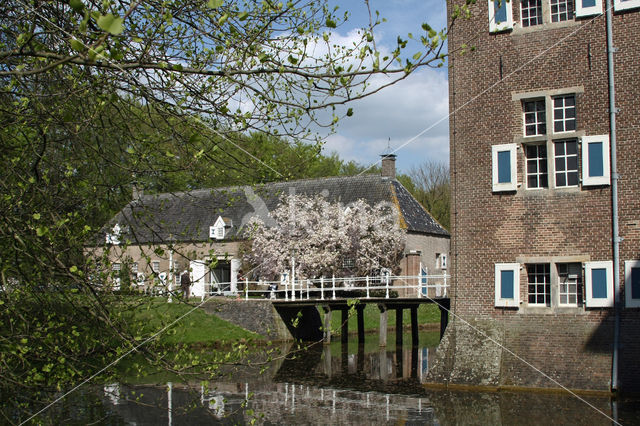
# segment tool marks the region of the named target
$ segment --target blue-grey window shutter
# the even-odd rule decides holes
[[[506,0],[494,0],[495,20],[496,24],[502,23],[507,21],[507,17]]]
[[[507,183],[511,182],[511,153],[508,151],[502,151],[498,153],[498,183]]]
[[[514,270],[502,270],[500,271],[501,299],[514,299]]]
[[[606,269],[602,268],[595,269],[595,268],[591,270],[591,278],[592,292],[593,298],[599,298],[597,299],[607,298],[607,273]]]
[[[640,268],[632,268],[631,277],[631,294],[633,299],[640,299]]]
[[[589,177],[599,177],[604,176],[604,161],[603,142],[591,142],[588,147],[589,153]]]

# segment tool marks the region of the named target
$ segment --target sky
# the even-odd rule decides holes
[[[389,145],[397,156],[396,166],[399,172],[408,172],[411,167],[416,167],[427,160],[432,159],[448,163],[449,158],[448,113],[448,88],[446,66],[437,70],[426,68],[370,97],[351,103],[354,115],[341,121],[335,133],[326,138],[325,153],[336,151],[344,160],[355,160],[364,166],[378,161]],[[398,35],[406,39],[407,33],[422,34],[421,23],[428,22],[436,31],[444,28],[446,21],[446,9],[444,0],[369,0],[372,11],[378,10],[381,16],[388,20],[376,30],[376,42],[379,49],[393,50]],[[330,0],[330,4],[339,6],[341,10],[349,10],[351,14],[349,21],[334,31],[344,38],[355,28],[365,25],[369,20],[364,0]]]

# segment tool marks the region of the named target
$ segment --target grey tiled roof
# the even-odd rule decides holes
[[[104,242],[104,235],[116,222],[123,226],[128,238],[137,243],[165,242],[169,239],[177,241],[205,241],[209,239],[209,227],[213,225],[219,216],[232,221],[232,226],[224,240],[235,238],[250,218],[256,216],[269,224],[269,212],[277,207],[281,195],[286,194],[322,195],[332,202],[339,202],[345,205],[362,198],[372,206],[383,201],[393,203],[399,210],[401,226],[411,232],[448,237],[449,233],[439,225],[408,191],[396,180],[376,175],[354,176],[322,178],[273,183],[255,186],[217,188],[196,190],[187,192],[146,195],[130,203],[105,226],[100,234],[101,242]]]

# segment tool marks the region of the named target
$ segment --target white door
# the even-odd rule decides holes
[[[205,293],[205,284],[206,266],[204,261],[191,261],[190,263],[191,287],[191,296],[198,297],[202,297]]]

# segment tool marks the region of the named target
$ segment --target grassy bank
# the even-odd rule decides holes
[[[433,304],[421,304],[418,310],[418,323],[421,327],[426,324],[440,324],[440,311],[437,305]],[[364,310],[364,323],[365,331],[375,331],[379,329],[379,322],[380,314],[376,305],[368,304]],[[341,313],[338,311],[333,311],[331,324],[332,330],[340,331],[342,320]],[[349,319],[349,331],[354,333],[357,329],[357,316],[354,310]],[[388,311],[388,327],[395,327],[396,321],[395,311]],[[403,312],[403,323],[405,327],[410,326],[411,322],[410,315],[410,310],[406,309]]]
[[[189,305],[177,302],[169,303],[163,298],[158,298],[130,309],[125,313],[127,320],[131,326],[131,330],[142,337],[147,337],[165,327],[169,327],[158,336],[158,343],[165,345],[185,344],[190,345],[194,344],[205,345],[223,345],[242,340],[261,340],[262,336],[239,327],[216,316],[207,314],[201,309],[195,309]],[[184,314],[188,314],[179,320]]]
[[[124,315],[133,332],[143,338],[147,337],[165,327],[169,327],[158,336],[158,343],[169,346],[178,344],[210,346],[214,345],[219,347],[239,341],[251,341],[264,340],[264,337],[235,325],[214,315],[207,314],[202,310],[183,303],[175,302],[170,304],[163,298],[157,298],[128,309]],[[418,310],[418,324],[422,326],[432,324],[435,328],[440,321],[440,311],[436,304],[421,304]],[[367,305],[364,311],[364,320],[365,330],[371,332],[379,330],[379,311],[376,305]],[[334,311],[332,315],[332,329],[336,332],[340,332],[342,320],[340,311]],[[349,319],[349,330],[354,333],[357,329],[357,317],[354,310]],[[395,328],[395,311],[389,311],[388,318],[388,328]],[[410,324],[410,311],[405,309],[403,313],[403,323],[407,328]],[[187,315],[176,322],[176,320],[186,314]]]

